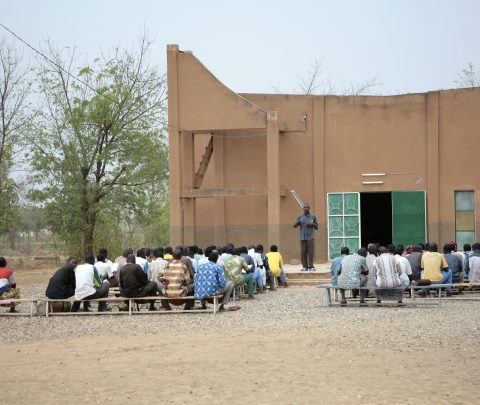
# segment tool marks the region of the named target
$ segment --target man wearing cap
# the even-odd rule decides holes
[[[310,206],[306,203],[303,207],[304,213],[296,218],[293,227],[295,228],[300,226],[300,239],[301,251],[302,271],[316,271],[313,264],[314,254],[314,231],[318,229],[318,225],[316,216],[310,213]]]

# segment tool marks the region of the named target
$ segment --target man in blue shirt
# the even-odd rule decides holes
[[[234,282],[226,280],[223,268],[216,264],[219,257],[218,252],[214,250],[209,255],[208,262],[200,265],[195,274],[195,297],[201,300],[202,309],[206,309],[206,303],[205,298],[215,295],[223,294],[224,296],[221,304],[219,310],[230,310],[239,309],[239,307],[224,308],[228,303],[234,287]]]
[[[248,254],[248,251],[246,246],[242,246],[239,250],[240,250],[240,256],[244,258],[252,274],[253,278],[256,282],[258,287],[258,293],[262,294],[266,291],[263,290],[263,282],[262,277],[260,273],[260,269],[256,267],[255,262],[252,257]]]
[[[293,225],[294,228],[300,226],[300,237],[301,251],[302,271],[315,271],[313,262],[314,256],[314,231],[319,229],[316,216],[310,213],[310,208],[309,204],[304,204],[303,208],[304,212],[303,215],[298,216]]]
[[[337,282],[338,275],[338,271],[340,270],[342,262],[345,257],[349,255],[349,248],[347,247],[342,247],[341,250],[341,255],[335,258],[332,263],[331,266],[331,284],[334,286],[338,286],[338,280]]]

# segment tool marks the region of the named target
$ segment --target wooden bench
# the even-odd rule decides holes
[[[173,300],[191,300],[202,301],[192,296],[172,298],[161,296],[137,297],[128,298],[126,297],[110,297],[85,300],[80,300],[81,303],[86,302],[94,302],[123,303],[128,300],[128,311],[106,311],[102,312],[94,311],[85,312],[80,310],[76,312],[50,312],[49,303],[60,302],[66,302],[73,303],[74,299],[51,299],[45,298],[46,309],[45,313],[46,317],[54,315],[54,316],[79,315],[91,315],[126,314],[130,315],[134,314],[152,314],[175,313],[211,313],[216,314],[219,310],[219,299],[223,299],[223,295],[216,295],[205,298],[213,300],[213,309],[188,310],[178,309],[170,311],[163,309],[152,311],[145,311],[139,310],[135,311],[135,303],[145,301],[145,302],[152,301],[159,302]]]
[[[470,283],[466,281],[462,283],[452,283],[452,288],[455,289],[461,294],[467,290],[468,291],[474,292],[478,291],[477,288],[480,289],[480,283]]]
[[[8,299],[0,300],[0,306],[5,306],[6,307],[12,303],[17,304],[26,303],[30,303],[30,313],[18,312],[0,312],[0,316],[29,316],[33,317],[36,313],[37,306],[38,302],[44,299],[30,298],[19,298],[17,299]]]
[[[398,301],[398,300],[403,298],[403,292],[409,290],[410,290],[410,302],[413,306],[419,304],[415,297],[415,291],[433,290],[437,290],[438,292],[436,300],[438,306],[441,306],[441,300],[442,296],[441,291],[442,288],[451,287],[451,284],[432,284],[427,286],[410,285],[406,287],[390,288],[374,288],[375,292],[381,292],[381,300],[389,300],[389,298],[386,292],[391,291],[392,293],[390,300],[394,300]],[[321,284],[316,287],[318,288],[325,289],[326,293],[326,304],[329,306],[333,306],[331,298],[331,291],[337,291],[341,289],[340,287],[329,284]],[[359,288],[353,288],[359,290],[372,290],[372,287],[361,287]],[[347,290],[353,290],[351,289],[344,289]]]

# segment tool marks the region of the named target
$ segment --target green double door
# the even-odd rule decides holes
[[[337,257],[342,246],[348,246],[351,252],[357,250],[361,244],[361,214],[360,193],[355,192],[351,193],[327,193],[328,221],[328,252],[329,260]],[[392,229],[392,243],[397,244],[414,244],[426,241],[425,191],[396,191],[391,193],[391,217],[384,220],[391,221]]]

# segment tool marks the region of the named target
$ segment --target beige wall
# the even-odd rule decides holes
[[[443,243],[454,238],[454,190],[476,190],[479,201],[480,182],[475,173],[477,160],[475,142],[480,134],[480,89],[456,90],[396,96],[361,96],[353,97],[249,94],[235,94],[223,85],[190,53],[181,53],[174,47],[168,51],[169,65],[169,118],[183,124],[170,128],[171,207],[172,243],[222,244],[230,241],[236,244],[262,243],[266,246],[273,242],[278,243],[286,259],[298,258],[298,230],[292,229],[293,220],[301,211],[297,203],[285,190],[296,190],[304,200],[309,202],[319,221],[319,230],[316,237],[317,261],[326,261],[326,192],[427,190],[428,235],[430,239]],[[263,188],[260,195],[219,196],[204,198],[180,198],[181,190],[193,188],[193,179],[206,145],[213,134],[214,152],[200,190],[236,189]],[[362,177],[362,173],[387,173],[386,177],[374,178]],[[383,180],[383,185],[363,185],[365,180]],[[276,112],[277,121],[271,122],[267,119],[269,112]]]

